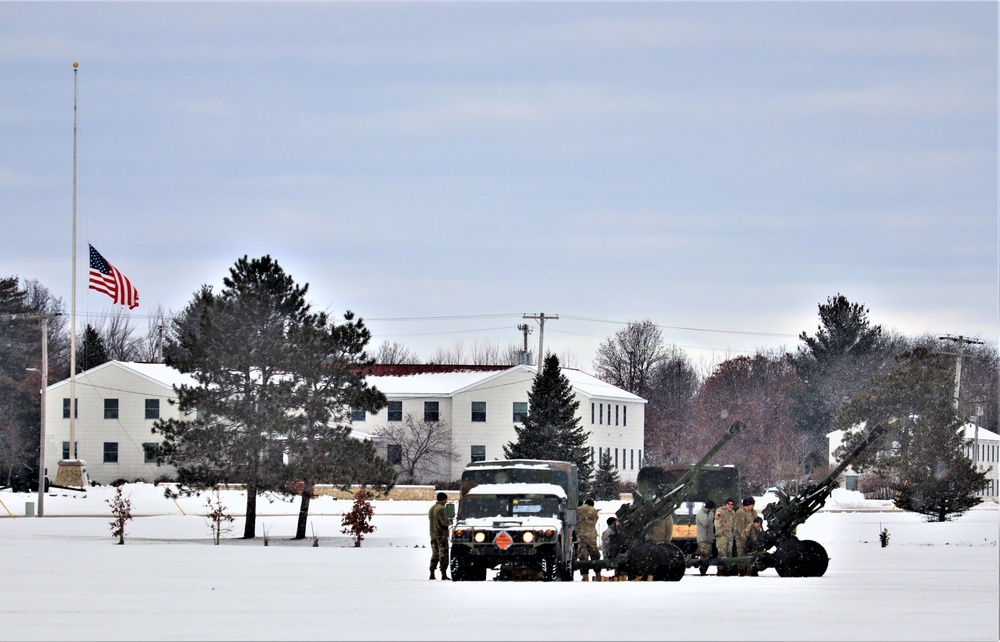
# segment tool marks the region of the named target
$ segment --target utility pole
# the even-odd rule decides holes
[[[526,324],[518,324],[517,329],[523,333],[523,352],[525,356],[525,360],[527,361],[528,351],[528,336],[531,332],[531,328]]]
[[[47,313],[37,314],[10,314],[0,317],[6,320],[12,320],[20,318],[29,319],[36,319],[40,320],[41,338],[41,361],[40,368],[28,368],[27,371],[38,371],[41,377],[40,398],[40,436],[37,511],[36,515],[40,518],[44,516],[44,503],[46,472],[45,468],[46,446],[46,407],[47,399],[46,394],[48,382],[48,351],[47,344],[48,340],[47,323],[48,319],[56,315]]]
[[[544,362],[545,356],[543,351],[544,341],[544,324],[546,320],[553,319],[559,319],[558,315],[545,316],[545,313],[540,313],[536,315],[528,314],[524,314],[522,318],[527,319],[533,319],[538,321],[540,327],[538,356],[536,362],[539,374],[544,366]]]
[[[956,361],[955,382],[954,406],[957,412],[959,408],[962,364],[964,353],[965,345],[970,344],[983,344],[982,341],[976,340],[961,336],[943,335],[939,339],[958,343],[958,352],[944,352],[941,354],[949,354],[957,357]]]
[[[162,323],[158,325],[157,356],[157,363],[163,363],[163,337],[164,327]]]

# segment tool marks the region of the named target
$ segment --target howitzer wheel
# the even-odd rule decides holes
[[[651,576],[654,581],[679,581],[685,573],[686,566],[683,552],[674,543],[658,544],[653,542],[645,541],[629,552],[626,562],[625,569],[629,576],[635,578],[643,578]]]
[[[819,577],[824,575],[828,567],[829,558],[825,548],[816,541],[791,539],[780,544],[775,551],[774,555],[776,572],[782,577]]]

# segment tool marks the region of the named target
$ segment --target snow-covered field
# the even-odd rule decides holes
[[[822,578],[779,578],[771,568],[758,577],[701,577],[693,570],[679,582],[558,583],[522,582],[453,583],[426,579],[429,557],[426,514],[431,502],[374,501],[376,530],[357,549],[340,530],[340,518],[352,502],[321,497],[311,504],[309,539],[292,542],[299,500],[259,499],[256,540],[242,540],[242,518],[219,547],[213,546],[204,511],[205,496],[169,500],[157,486],[135,484],[124,487],[137,517],[127,524],[126,546],[116,546],[109,530],[111,487],[90,488],[85,495],[56,489],[45,497],[45,518],[25,518],[25,502],[37,502],[37,494],[0,493],[0,640],[158,640],[163,639],[364,640],[1000,640],[1000,514],[995,503],[983,505],[948,523],[926,523],[920,516],[891,510],[891,504],[864,501],[857,493],[836,490],[825,508],[799,529],[799,536],[822,542],[831,556],[830,568]],[[236,490],[222,493],[233,514],[241,513],[245,497]],[[618,502],[598,502],[603,517],[614,513]],[[878,545],[882,527],[891,533],[888,548]]]

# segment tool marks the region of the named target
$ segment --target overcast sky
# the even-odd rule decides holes
[[[217,288],[238,257],[272,255],[308,291],[313,307],[362,315],[375,334],[373,344],[396,340],[428,359],[439,345],[522,342],[524,314],[560,315],[545,325],[545,347],[589,370],[596,347],[630,320],[651,319],[696,361],[713,361],[762,348],[797,348],[797,333],[817,331],[817,306],[838,293],[869,308],[872,322],[908,335],[962,335],[998,341],[998,4],[986,2],[311,3],[0,3],[0,274],[38,280],[69,306],[72,274],[74,61],[78,61],[77,324],[98,323],[111,300],[86,288],[88,242],[138,287],[141,305],[130,313],[141,328],[157,305],[179,312],[203,283]]]

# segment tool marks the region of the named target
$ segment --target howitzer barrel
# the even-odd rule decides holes
[[[641,540],[647,530],[657,522],[672,514],[681,504],[703,469],[714,456],[734,437],[743,429],[743,423],[735,420],[720,440],[669,489],[665,493],[658,489],[655,498],[644,498],[640,495],[631,506],[624,506],[619,510],[620,530],[624,539]]]
[[[765,507],[761,514],[768,525],[763,536],[763,542],[766,548],[776,545],[780,542],[794,537],[795,529],[824,505],[826,500],[837,486],[836,478],[866,449],[887,431],[882,425],[878,423],[829,474],[820,481],[800,489],[796,495],[790,495],[782,491],[778,491],[778,501]]]
[[[865,451],[873,442],[879,438],[886,432],[886,428],[881,424],[877,424],[865,437],[861,442],[856,445],[848,455],[844,457],[836,467],[822,480],[816,486],[823,486],[833,481]]]

